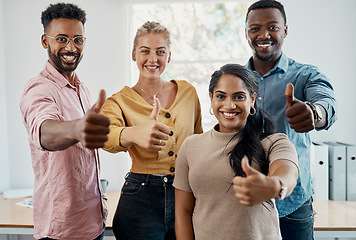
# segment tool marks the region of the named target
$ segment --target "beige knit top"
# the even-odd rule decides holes
[[[213,129],[207,132],[190,136],[185,140],[180,149],[176,163],[176,173],[174,183],[175,188],[193,193],[196,199],[196,203],[193,218],[193,224],[196,240],[265,240],[274,240],[281,239],[278,215],[274,199],[252,207],[241,205],[235,197],[232,187],[232,180],[235,175],[229,163],[228,154],[240,139],[237,137],[230,141],[236,133],[221,133]],[[269,136],[261,141],[271,165],[273,161],[280,159],[284,159],[294,162],[298,168],[298,160],[296,150],[285,134],[277,133]],[[258,169],[254,164],[254,168]]]

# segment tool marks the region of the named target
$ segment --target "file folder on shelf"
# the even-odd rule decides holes
[[[344,143],[340,143],[340,144],[344,144],[346,147],[346,196],[346,200],[351,201],[356,201],[356,146],[354,145]]]
[[[346,145],[340,143],[334,142],[325,142],[328,146],[329,164],[329,199],[336,201],[346,201]]]
[[[321,143],[317,142],[313,142],[310,149],[310,166],[314,189],[315,193],[313,198],[318,201],[327,201],[329,198],[329,170],[328,149],[328,145]]]

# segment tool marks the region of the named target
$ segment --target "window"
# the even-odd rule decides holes
[[[203,122],[204,131],[209,130],[216,122],[215,117],[209,114],[210,104],[208,89],[211,74],[223,65],[227,63],[239,63],[245,65],[251,54],[245,35],[244,28],[245,16],[248,6],[252,3],[249,1],[235,1],[237,2],[215,3],[188,3],[190,2],[178,3],[148,4],[132,4],[130,9],[132,18],[131,46],[136,31],[145,21],[157,21],[166,27],[171,32],[171,42],[172,60],[161,77],[166,80],[174,79],[187,81],[194,85],[197,90],[200,100],[202,108]],[[133,65],[131,73],[133,83],[137,81],[138,73],[136,66]]]

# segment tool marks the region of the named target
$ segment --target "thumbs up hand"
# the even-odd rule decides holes
[[[161,105],[159,99],[155,97],[154,99],[154,103],[153,106],[154,106],[153,110],[150,115],[149,118],[150,119],[157,121],[158,121],[159,113]]]
[[[100,90],[98,101],[92,108],[92,109],[86,112],[83,118],[79,119],[76,123],[73,134],[78,141],[82,143],[82,145],[88,148],[99,148],[103,147],[105,143],[108,139],[108,135],[110,131],[109,124],[110,126],[110,119],[107,117],[101,114],[102,108],[106,100],[106,94],[104,90]]]
[[[288,119],[291,128],[295,130],[297,132],[308,132],[314,129],[315,128],[313,111],[312,110],[307,104],[299,100],[294,97],[294,88],[293,84],[289,83],[286,87],[285,93],[287,110],[286,108],[285,114]]]
[[[102,112],[102,108],[105,103],[106,99],[106,94],[105,90],[101,90],[99,93],[99,97],[97,102],[96,103],[92,108],[92,110],[96,112],[96,113],[100,113]]]
[[[164,124],[159,122],[158,119],[161,106],[158,98],[154,98],[154,106],[152,111],[147,121],[143,125],[137,126],[135,139],[134,143],[147,150],[154,151],[161,151],[166,144],[169,137],[170,131],[169,127]]]
[[[291,107],[293,105],[295,101],[294,92],[294,88],[293,84],[289,83],[286,87],[285,93],[286,101],[287,108]]]
[[[235,197],[239,200],[240,204],[248,206],[253,206],[261,203],[275,197],[275,181],[269,177],[266,176],[250,166],[248,162],[248,157],[244,156],[241,162],[241,166],[247,177],[242,177],[238,176],[233,179],[233,189],[235,192]]]

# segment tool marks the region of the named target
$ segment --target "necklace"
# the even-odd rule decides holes
[[[143,89],[137,84],[136,86],[143,92],[147,94],[153,99],[155,99],[158,93],[163,89],[164,84],[162,81],[162,86],[161,87],[153,96],[149,93],[147,92]]]

